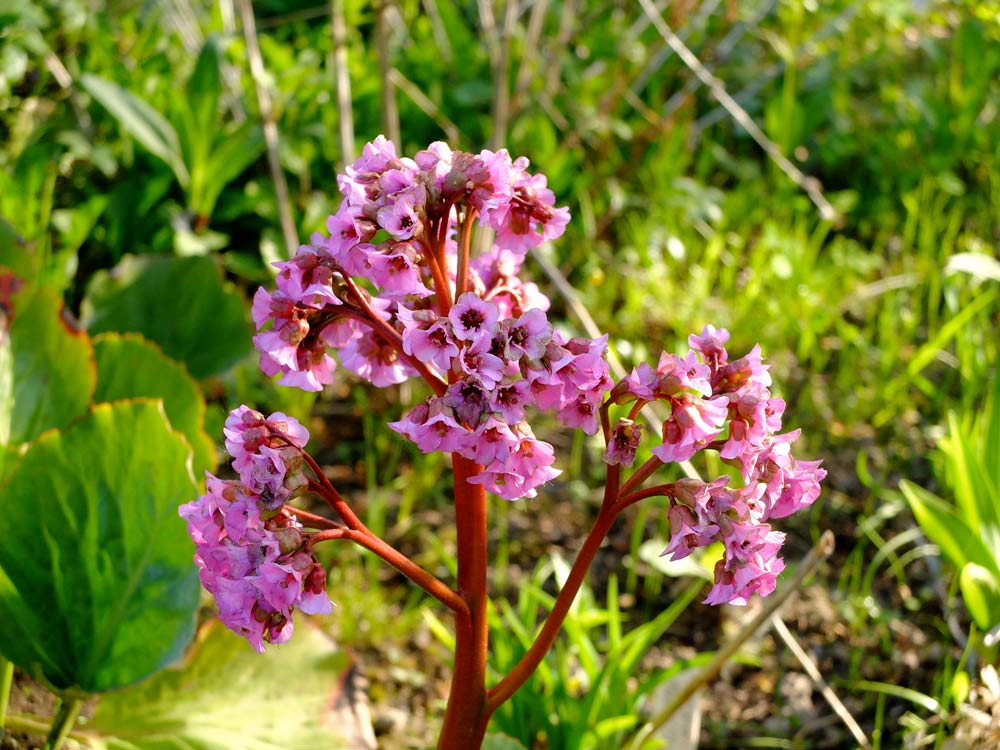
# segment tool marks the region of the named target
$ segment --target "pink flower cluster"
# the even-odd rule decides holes
[[[700,336],[689,336],[690,352],[683,358],[665,354],[655,371],[648,367],[637,368],[611,395],[617,402],[664,400],[670,405],[671,414],[663,426],[663,442],[651,451],[663,462],[689,459],[699,450],[710,447],[718,450],[724,461],[738,468],[745,486],[730,489],[728,476],[709,482],[687,479],[672,483],[671,540],[664,553],[678,560],[700,547],[721,539],[725,551],[715,570],[715,584],[705,602],[744,604],[752,593],[767,595],[774,589],[776,576],[785,567],[778,553],[785,537],[766,523],[771,519],[781,518],[813,503],[819,497],[820,483],[826,474],[818,461],[798,461],[790,454],[790,446],[799,435],[799,430],[779,435],[785,402],[770,395],[771,380],[757,345],[745,356],[730,362],[725,346],[730,333],[707,325]]]
[[[561,234],[569,218],[566,208],[556,208],[544,176],[528,174],[526,158],[512,160],[506,150],[481,152],[478,156],[450,150],[444,143],[435,143],[412,159],[397,157],[394,145],[381,136],[365,146],[362,156],[338,178],[344,198],[338,211],[327,219],[328,236],[316,233],[291,261],[275,264],[279,269],[275,291],[257,290],[252,312],[259,333],[254,338],[263,371],[269,375],[282,374],[281,384],[316,391],[331,382],[336,363],[327,350],[336,349],[342,365],[378,387],[394,384],[418,374],[385,331],[403,331],[404,322],[440,303],[440,282],[454,282],[457,269],[457,233],[460,220],[473,215],[497,233],[493,248],[473,259],[468,270],[468,289],[483,299],[490,299],[507,318],[532,308],[546,310],[549,302],[534,284],[522,284],[516,275],[528,249]],[[380,335],[372,336],[373,322],[386,326]]]
[[[598,410],[611,383],[605,358],[606,339],[566,339],[549,324],[543,311],[533,308],[516,318],[502,317],[499,306],[468,292],[458,299],[446,318],[429,311],[404,323],[403,350],[422,361],[448,370],[451,382],[443,396],[432,396],[390,427],[415,443],[424,452],[440,451],[455,452],[485,467],[483,472],[469,480],[508,500],[535,496],[537,486],[560,474],[552,466],[554,459],[552,446],[536,439],[524,417],[526,406],[555,410],[564,423],[592,434],[598,430]]]
[[[292,612],[296,608],[310,614],[330,613],[333,607],[325,592],[326,574],[307,545],[302,526],[282,505],[306,482],[301,470],[301,451],[308,439],[308,432],[294,419],[277,412],[266,419],[262,415],[243,406],[229,414],[225,429],[227,448],[234,459],[233,466],[240,476],[240,481],[222,480],[206,472],[206,494],[180,507],[179,513],[187,522],[188,532],[196,546],[195,559],[203,586],[215,597],[222,621],[233,631],[245,637],[261,653],[265,642],[282,643],[291,637],[293,630]]]
[[[456,452],[486,467],[474,480],[505,499],[535,496],[535,488],[556,475],[552,446],[536,439],[524,417],[526,406],[555,411],[566,424],[594,433],[598,428],[598,410],[611,383],[604,358],[606,339],[564,338],[547,320],[548,301],[535,286],[517,278],[527,250],[562,234],[569,217],[566,208],[557,208],[544,176],[528,174],[526,158],[511,159],[507,151],[455,152],[437,142],[412,158],[398,157],[392,143],[380,137],[365,147],[362,156],[338,178],[343,200],[337,213],[327,219],[328,236],[314,235],[289,262],[280,263],[275,291],[259,290],[252,305],[262,369],[269,375],[282,374],[281,383],[317,391],[330,382],[336,364],[329,350],[335,350],[342,365],[376,386],[389,386],[419,374],[440,384],[439,392],[391,427],[424,450]],[[496,240],[489,250],[460,262],[460,234],[465,233],[465,252],[473,222],[493,230]]]

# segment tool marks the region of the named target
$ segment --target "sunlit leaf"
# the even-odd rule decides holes
[[[169,426],[160,402],[141,400],[98,405],[64,432],[49,431],[30,447],[0,490],[0,615],[3,626],[0,651],[22,669],[45,679],[56,688],[98,692],[131,685],[177,658],[192,635],[200,588],[191,545],[176,508],[198,494],[190,469],[190,447]]]
[[[921,527],[930,539],[940,547],[943,555],[959,568],[970,562],[974,562],[989,570],[995,575],[1000,576],[1000,563],[993,556],[983,542],[979,534],[971,529],[959,516],[954,508],[923,488],[904,480],[900,487]]]
[[[85,412],[94,388],[95,376],[92,347],[86,334],[75,329],[65,316],[61,300],[51,292],[42,288],[23,290],[12,298],[9,326],[9,342],[0,344],[0,444],[29,442],[48,428],[65,426]]]
[[[156,346],[137,335],[106,333],[94,338],[94,352],[97,369],[97,384],[93,399],[97,402],[107,402],[136,397],[162,398],[165,412],[173,428],[183,433],[194,452],[194,468],[196,478],[215,467],[215,454],[214,443],[204,431],[205,404],[196,382],[181,365],[165,356]]]
[[[975,622],[984,632],[989,630],[1000,622],[1000,585],[995,575],[985,568],[974,563],[968,563],[961,569],[959,582],[964,602],[970,614]]]
[[[96,747],[110,750],[314,750],[318,748],[367,748],[357,730],[336,713],[345,697],[340,688],[351,661],[327,636],[300,618],[292,640],[261,655],[216,622],[205,628],[182,668],[170,668],[142,684],[104,697],[86,730],[97,737]]]

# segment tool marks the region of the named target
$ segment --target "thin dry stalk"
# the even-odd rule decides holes
[[[493,10],[492,0],[478,0],[477,4],[482,32],[482,37],[486,45],[490,60],[491,68],[495,70],[497,66],[500,55],[500,46],[497,34],[496,22]]]
[[[771,617],[771,624],[779,636],[801,665],[830,706],[847,727],[861,748],[870,748],[871,744],[860,726],[833,690],[824,679],[815,663],[798,642],[776,611]]]
[[[289,198],[287,183],[281,167],[278,153],[279,143],[279,135],[271,104],[271,100],[265,84],[266,74],[258,42],[251,0],[236,0],[241,17],[251,73],[255,86],[270,170],[273,183],[282,231],[287,250],[286,258],[290,258],[298,245],[298,241]]]
[[[333,67],[338,107],[339,133],[341,157],[343,163],[339,165],[338,172],[347,164],[352,163],[355,158],[354,142],[355,140],[350,79],[349,74],[344,0],[330,0],[331,31],[333,44]]]
[[[395,89],[390,78],[390,72],[392,68],[392,58],[389,39],[390,27],[389,20],[390,0],[380,0],[376,12],[376,29],[375,33],[381,89],[382,127],[386,137],[401,148],[401,130]]]
[[[754,11],[751,17],[745,22],[738,23],[733,27],[713,50],[713,59],[716,65],[726,60],[739,40],[752,28],[756,28],[759,23],[768,15],[776,0],[765,0]],[[673,94],[663,106],[663,118],[670,118],[702,83],[699,78],[695,77],[689,79],[681,89]]]
[[[536,59],[540,48],[539,44],[545,16],[549,0],[537,0],[532,10],[527,29],[524,47],[524,54],[521,60],[512,98],[512,109],[520,109],[520,101],[527,91],[531,81],[532,75],[537,69],[537,63]]]
[[[507,0],[505,8],[504,23],[501,37],[499,55],[493,70],[494,87],[493,110],[492,115],[493,125],[490,143],[494,150],[502,148],[506,141],[507,131],[511,117],[510,102],[510,90],[508,78],[512,41],[517,22],[518,10],[518,0]]]
[[[817,207],[822,218],[829,221],[836,221],[839,215],[822,193],[818,180],[806,176],[784,156],[776,144],[768,138],[756,123],[747,113],[727,92],[723,83],[707,69],[669,27],[649,0],[639,0],[644,12],[667,43],[708,89],[733,118],[758,144],[787,176],[801,189],[805,192]]]
[[[460,131],[457,125],[415,84],[407,78],[397,68],[392,68],[389,72],[389,81],[407,96],[442,129],[451,146],[457,148],[460,143]]]
[[[422,0],[422,4],[426,15],[430,21],[433,34],[438,51],[443,61],[450,64],[455,56],[444,24],[437,6],[436,0]]]

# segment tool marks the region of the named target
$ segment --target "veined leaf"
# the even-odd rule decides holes
[[[192,561],[192,547],[176,508],[198,494],[190,469],[190,449],[180,435],[171,430],[159,401],[139,400],[98,405],[63,433],[49,430],[29,448],[0,489],[0,620],[4,623],[0,649],[9,660],[61,690],[75,689],[90,693],[120,688],[140,680],[178,657],[191,637],[199,595],[198,573]]]
[[[91,343],[85,333],[73,329],[63,314],[62,302],[56,295],[44,288],[24,289],[14,296],[12,304],[12,322],[8,318],[9,331],[0,331],[0,444],[29,442],[47,429],[65,426],[86,411],[95,383],[95,373]]]
[[[135,334],[104,333],[94,339],[94,352],[97,369],[97,384],[94,396],[94,402],[108,402],[137,397],[162,398],[165,412],[173,428],[184,434],[193,451],[195,477],[200,478],[204,472],[215,468],[215,445],[204,431],[205,404],[197,384],[181,364],[170,359],[152,343]]]
[[[84,324],[91,333],[114,331],[139,333],[158,344],[168,356],[185,364],[193,376],[203,378],[223,372],[251,351],[251,339],[247,304],[240,292],[223,280],[220,268],[212,257],[128,256],[110,272],[99,272],[92,279],[82,306]]]

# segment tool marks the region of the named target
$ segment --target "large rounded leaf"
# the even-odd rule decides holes
[[[73,327],[65,318],[61,301],[48,290],[38,288],[22,291],[13,297],[7,330],[0,324],[0,444],[29,442],[48,428],[65,426],[86,411],[95,383],[95,371],[91,344],[87,336]]]
[[[97,385],[94,395],[94,402],[108,402],[136,397],[160,398],[172,426],[184,434],[193,450],[195,477],[201,477],[205,471],[215,468],[214,444],[204,430],[205,404],[197,384],[182,365],[166,357],[156,346],[137,335],[123,335],[108,333],[94,338],[94,352],[97,369]]]
[[[199,596],[198,572],[192,561],[192,548],[176,507],[198,494],[190,469],[190,449],[180,435],[172,431],[159,401],[138,400],[98,405],[64,433],[45,433],[24,455],[0,491],[0,652],[23,669],[46,679],[57,689],[78,688],[87,693],[112,689],[137,682],[179,656],[192,635]]]
[[[356,711],[349,678],[350,658],[325,635],[300,617],[292,640],[261,655],[215,621],[205,629],[183,669],[169,668],[141,685],[103,697],[87,729],[95,748],[111,750],[313,750],[320,748],[375,748],[370,726],[365,726],[365,711]]]
[[[91,333],[114,331],[139,333],[158,344],[168,356],[184,363],[194,377],[203,378],[224,372],[251,350],[251,336],[248,320],[249,305],[237,289],[223,280],[220,269],[211,257],[129,256],[110,272],[97,272],[90,283],[82,308],[84,324]]]

